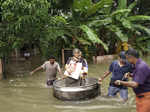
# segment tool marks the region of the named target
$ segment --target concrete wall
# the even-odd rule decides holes
[[[101,63],[109,62],[117,58],[117,56],[115,55],[106,55],[102,56],[98,56],[95,58],[94,56],[93,59],[94,63],[98,64]]]

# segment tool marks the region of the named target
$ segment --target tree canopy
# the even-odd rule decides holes
[[[133,46],[141,51],[149,51],[150,36],[150,31],[147,24],[150,19],[150,15],[142,13],[138,10],[139,6],[137,0],[130,3],[126,0],[118,0],[118,3],[114,0],[1,0],[0,5],[1,9],[0,38],[0,50],[1,56],[8,55],[16,48],[21,48],[24,44],[35,45],[40,51],[43,56],[45,56],[50,52],[57,53],[63,48],[72,48],[82,46],[87,49],[92,46],[100,45],[106,52],[110,51],[115,49],[111,49],[116,43],[123,42],[127,42]]]

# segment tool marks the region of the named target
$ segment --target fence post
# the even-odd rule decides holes
[[[62,49],[62,63],[63,67],[65,64],[65,60],[64,53],[64,49]]]
[[[3,72],[2,63],[2,59],[0,59],[0,81],[3,77]]]

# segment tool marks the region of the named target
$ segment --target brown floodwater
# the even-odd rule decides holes
[[[101,88],[102,95],[95,98],[91,100],[83,101],[74,101],[76,102],[70,101],[61,101],[55,98],[52,93],[52,88],[47,88],[45,85],[45,81],[46,81],[44,72],[42,71],[38,72],[32,76],[29,74],[32,69],[38,66],[43,62],[38,60],[41,60],[34,57],[32,61],[28,60],[29,61],[14,61],[10,63],[7,71],[9,74],[8,73],[8,78],[5,80],[0,81],[0,112],[136,112],[135,107],[135,98],[134,94],[130,88],[129,91],[129,99],[125,104],[121,103],[121,101],[119,97],[115,98],[108,98],[104,96],[107,94],[107,89],[109,85],[109,81],[110,77],[106,78],[106,79],[102,85]],[[97,77],[97,78],[102,75],[104,71],[108,69],[109,63],[110,62],[106,62],[106,63],[94,65],[95,64],[90,64],[89,67],[89,77]],[[143,59],[147,61],[146,62],[150,63],[149,58],[150,60],[149,56]]]

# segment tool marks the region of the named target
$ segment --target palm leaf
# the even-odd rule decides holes
[[[100,0],[99,2],[91,6],[87,11],[86,16],[90,16],[94,14],[99,10],[103,8],[107,5],[107,7],[113,3],[113,0]]]
[[[112,13],[111,16],[114,16],[120,14],[124,15],[124,14],[132,11],[129,9],[119,9],[121,10],[117,10]]]
[[[86,33],[87,37],[87,39],[91,41],[91,42],[95,44],[95,43],[99,43],[99,44],[103,45],[104,48],[107,52],[108,50],[108,48],[106,44],[101,40],[100,40],[96,34],[95,32],[94,34],[94,31],[86,25],[82,25],[81,27],[80,25],[80,29],[84,30],[82,31]]]
[[[132,26],[136,29],[143,31],[149,35],[150,35],[150,29],[145,27],[146,26],[143,26],[139,24],[133,24]]]
[[[126,18],[130,21],[143,21],[150,20],[150,16],[138,15],[134,16],[131,16]]]
[[[150,40],[150,37],[141,37],[135,40],[138,42],[145,41],[147,40]]]
[[[118,5],[117,9],[126,9],[127,7],[127,0],[118,0]]]
[[[135,1],[129,5],[128,8],[128,9],[132,9],[131,10],[137,5],[137,1]]]
[[[128,29],[131,29],[132,28],[131,23],[131,22],[124,18],[121,20],[123,26]]]
[[[132,10],[137,4],[137,1],[135,1],[129,5],[128,8],[128,9]],[[125,18],[126,17],[128,16],[130,12],[129,12],[125,14]]]
[[[117,37],[123,42],[127,42],[128,40],[128,39],[127,35],[123,34],[121,29],[118,27],[114,25],[111,25],[107,27],[109,30],[116,34]]]
[[[87,25],[92,26],[97,26],[98,27],[102,25],[107,25],[112,23],[112,19],[111,18],[107,18],[102,20],[96,20],[92,21]]]
[[[61,16],[55,16],[51,18],[53,19],[53,20],[58,23],[62,23],[66,24],[67,22],[65,18]]]
[[[141,46],[139,47],[143,50],[141,51],[149,52],[150,51],[149,47],[148,49],[147,46]]]
[[[82,38],[77,38],[78,41],[83,45],[91,45],[91,41],[90,43],[89,41]]]
[[[79,11],[84,12],[90,7],[91,7],[92,4],[91,0],[74,0],[73,5],[73,10],[78,12]]]

